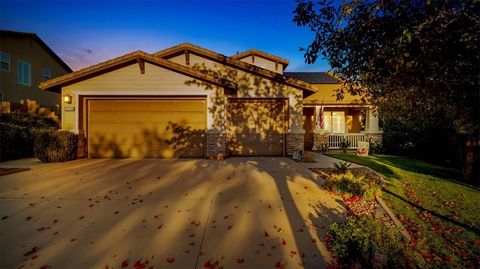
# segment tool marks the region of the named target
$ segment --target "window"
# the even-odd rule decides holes
[[[51,73],[50,69],[46,68],[44,68],[43,71],[43,81],[46,81],[51,79]]]
[[[344,111],[327,111],[325,112],[324,113],[324,129],[329,132],[334,133],[344,133],[346,132],[345,113]]]
[[[6,53],[2,52],[0,52],[0,68],[1,70],[9,72],[10,70],[10,55]]]
[[[27,62],[20,60],[18,60],[18,83],[23,85],[30,86],[31,84],[31,64]]]

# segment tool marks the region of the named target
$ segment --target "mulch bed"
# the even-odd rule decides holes
[[[30,168],[0,168],[0,176],[3,176],[7,175],[24,171],[30,170]]]

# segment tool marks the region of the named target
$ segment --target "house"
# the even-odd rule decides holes
[[[52,51],[45,42],[40,39],[35,33],[29,33],[13,31],[0,30],[0,101],[7,101],[19,104],[21,100],[34,100],[43,107],[51,108],[58,111],[61,102],[60,94],[50,91],[43,91],[37,87],[42,82],[49,80],[54,77],[60,76],[72,72],[69,66]]]
[[[63,96],[62,128],[80,134],[79,153],[89,158],[104,157],[193,157],[222,158],[226,156],[291,156],[294,152],[304,150],[305,133],[304,114],[319,104],[315,103],[308,109],[304,109],[304,100],[319,93],[316,85],[284,73],[288,60],[257,50],[251,50],[229,57],[188,43],[184,43],[152,54],[138,51],[40,83],[42,89],[59,93]]]

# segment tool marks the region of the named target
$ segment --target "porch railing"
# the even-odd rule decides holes
[[[350,142],[350,149],[357,149],[359,140],[360,141],[366,141],[365,134],[361,133],[339,133],[335,134],[329,134],[328,137],[328,145],[330,149],[338,149],[340,148],[340,144],[345,138],[345,140]]]

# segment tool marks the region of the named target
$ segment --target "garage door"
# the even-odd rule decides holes
[[[206,123],[205,106],[205,100],[193,99],[168,99],[146,100],[104,100],[88,100],[88,150],[90,158],[103,157],[202,157],[204,153],[204,135]]]
[[[230,154],[234,156],[280,156],[284,155],[284,135],[287,123],[286,101],[282,99],[230,99],[228,103],[228,146]]]

